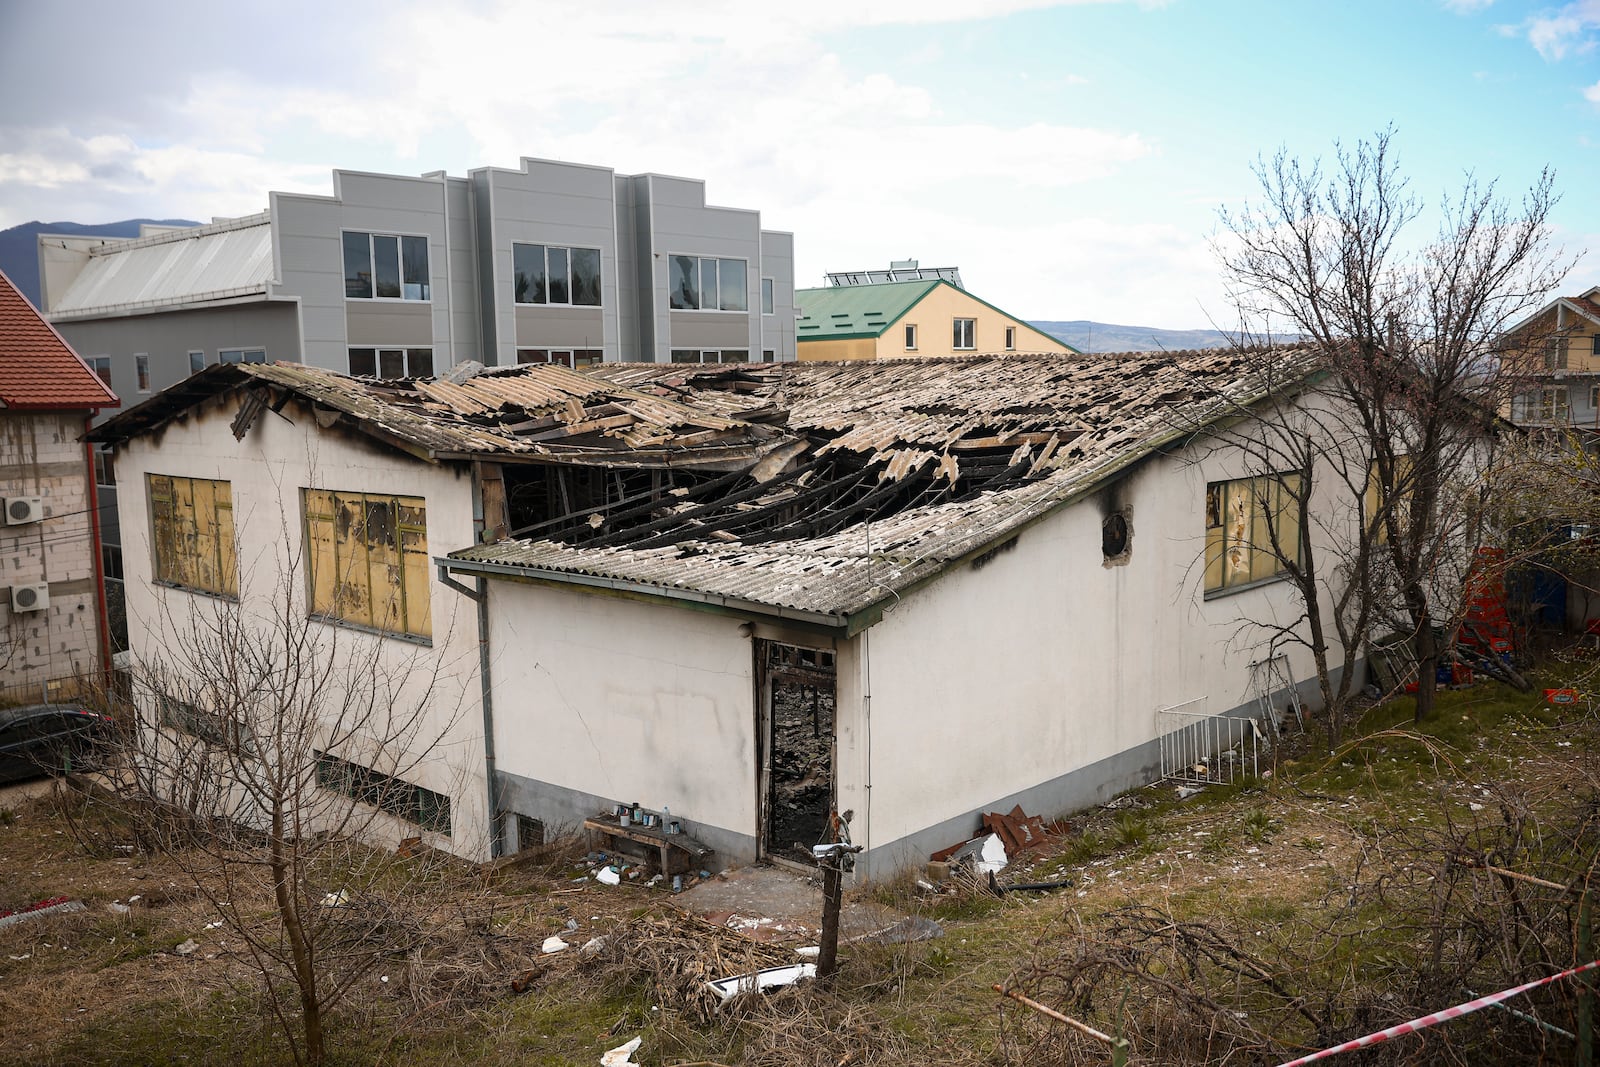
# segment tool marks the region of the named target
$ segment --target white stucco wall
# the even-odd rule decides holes
[[[1151,460],[1122,481],[1045,519],[981,567],[962,566],[907,597],[840,653],[838,805],[857,810],[855,840],[873,849],[890,848],[902,838],[1146,744],[1157,738],[1156,709],[1197,701],[1187,709],[1218,715],[1254,700],[1249,664],[1264,657],[1266,634],[1249,620],[1293,620],[1301,613],[1297,595],[1287,582],[1273,582],[1205,600],[1202,591],[1206,483],[1258,473],[1232,449],[1213,447]],[[1132,525],[1132,553],[1125,565],[1104,565],[1101,544],[1103,517],[1125,509]],[[1296,682],[1315,675],[1308,649],[1285,648]],[[897,862],[926,859],[920,847]],[[1119,783],[1094,799],[1104,799],[1129,783]]]
[[[559,824],[597,813],[592,805],[574,810],[588,796],[670,810],[700,832],[708,827],[743,837],[755,836],[757,790],[752,643],[737,618],[511,581],[490,583],[490,640],[497,765],[502,772],[539,784],[524,813]]]
[[[230,481],[236,531],[240,605],[247,610],[267,611],[280,604],[285,574],[293,613],[305,615],[305,575],[290,558],[303,550],[304,524],[300,491],[304,487],[424,497],[429,554],[441,554],[473,542],[472,482],[466,470],[434,467],[341,430],[319,431],[310,414],[291,403],[280,416],[263,411],[241,442],[228,429],[237,405],[229,401],[203,409],[153,435],[131,441],[118,456],[127,606],[134,663],[154,663],[195,614],[214,611],[222,600],[205,594],[154,584],[147,473]],[[469,858],[486,859],[489,850],[475,608],[473,602],[433,580],[430,566],[431,643],[390,637],[338,624],[310,621],[311,630],[335,639],[342,655],[374,654],[381,676],[399,686],[399,715],[426,697],[425,716],[410,740],[414,750],[431,749],[408,781],[451,796],[453,833],[426,835],[432,844]],[[386,819],[396,838],[419,833],[414,825]]]

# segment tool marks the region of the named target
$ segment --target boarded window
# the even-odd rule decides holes
[[[232,597],[238,593],[231,487],[230,482],[150,474],[146,477],[151,508],[154,557],[154,575],[156,582]]]
[[[1206,542],[1205,593],[1212,593],[1270,579],[1286,572],[1290,562],[1298,562],[1300,554],[1299,496],[1302,475],[1282,474],[1209,483],[1206,492]]]
[[[303,499],[306,518],[311,614],[384,631],[430,638],[429,572],[424,499],[304,489]]]

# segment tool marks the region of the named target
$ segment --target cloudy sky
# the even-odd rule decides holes
[[[533,156],[704,178],[711,203],[761,209],[764,227],[795,232],[800,285],[821,284],[824,271],[880,266],[900,257],[959,267],[971,290],[1021,316],[1191,329],[1227,320],[1209,247],[1219,206],[1240,206],[1254,192],[1250,163],[1280,146],[1309,159],[1392,123],[1414,190],[1434,202],[1470,171],[1515,195],[1551,164],[1564,195],[1556,236],[1571,253],[1593,248],[1567,289],[1600,282],[1600,0],[1544,4],[1491,0],[1056,2],[1049,0],[788,0],[619,0],[438,3],[285,0],[269,5],[164,0],[158,5],[0,0],[0,229],[29,220],[99,222],[137,216],[206,218],[263,210],[269,189],[331,193],[331,169],[456,173]]]

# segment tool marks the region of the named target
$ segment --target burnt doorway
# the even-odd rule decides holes
[[[761,666],[764,751],[766,756],[762,770],[762,851],[767,857],[812,866],[810,847],[824,840],[834,799],[834,760],[836,685],[835,654],[831,651],[762,640],[756,644]]]

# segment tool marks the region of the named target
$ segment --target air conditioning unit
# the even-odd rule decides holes
[[[42,497],[10,497],[5,499],[5,522],[8,526],[40,521],[43,517]]]
[[[16,585],[11,588],[11,604],[13,612],[27,612],[40,611],[49,607],[50,600],[48,584],[41,583],[34,585]]]

